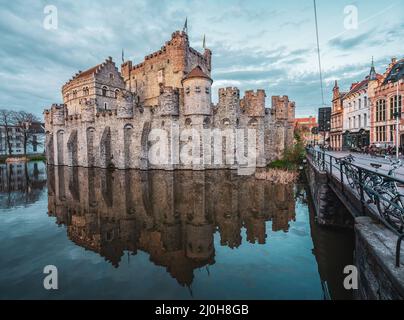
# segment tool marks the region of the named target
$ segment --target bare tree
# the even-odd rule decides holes
[[[10,110],[5,109],[1,109],[0,112],[0,127],[3,127],[5,131],[5,140],[7,147],[9,156],[10,155],[12,155],[12,127],[14,126],[15,122],[15,112]]]
[[[39,123],[39,120],[37,116],[31,113],[24,111],[14,112],[14,121],[16,125],[19,129],[21,133],[24,155],[28,154],[27,153],[27,149],[29,145],[39,144],[40,143],[36,140],[34,138],[36,132],[33,124]]]

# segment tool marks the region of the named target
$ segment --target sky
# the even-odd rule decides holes
[[[266,104],[270,108],[270,95],[288,95],[290,99],[296,102],[296,116],[316,116],[318,107],[322,106],[318,65],[313,0],[251,0],[247,1],[235,0],[212,1],[208,0],[132,0],[118,1],[102,0],[94,1],[86,0],[12,1],[0,0],[0,108],[30,111],[42,117],[42,111],[53,103],[62,103],[61,86],[79,70],[85,70],[102,62],[110,55],[119,67],[123,48],[125,53],[125,59],[140,63],[146,55],[159,49],[175,30],[182,30],[186,16],[188,20],[188,34],[191,46],[202,51],[202,37],[206,34],[206,46],[212,50],[213,101],[217,102],[217,88],[237,85],[242,94],[247,89],[265,89],[267,96]],[[402,58],[404,54],[403,38],[404,34],[404,0],[379,1],[369,0],[317,0],[317,10],[325,104],[330,105],[334,81],[338,80],[340,90],[348,90],[352,82],[360,81],[368,74],[373,56],[377,73],[383,73],[392,57]],[[57,19],[50,21],[49,4],[57,8]]]

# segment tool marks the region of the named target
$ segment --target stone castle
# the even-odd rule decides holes
[[[49,164],[59,165],[127,169],[191,169],[198,170],[220,168],[237,168],[241,165],[234,152],[224,156],[222,161],[212,161],[213,153],[200,145],[201,140],[208,139],[209,145],[213,147],[214,134],[206,137],[205,131],[216,131],[227,132],[238,129],[253,129],[256,133],[253,143],[244,136],[236,138],[221,137],[219,141],[222,153],[240,143],[255,147],[256,155],[254,166],[263,167],[273,160],[280,157],[287,146],[293,144],[293,125],[295,110],[295,103],[289,100],[287,96],[273,96],[271,109],[265,107],[265,90],[247,91],[242,98],[238,89],[231,87],[219,89],[219,97],[217,105],[211,102],[212,81],[211,76],[211,62],[212,52],[205,47],[203,54],[190,47],[187,32],[176,31],[160,50],[146,56],[144,61],[136,65],[129,61],[122,63],[120,72],[110,57],[102,63],[85,71],[80,71],[62,87],[63,104],[53,104],[50,109],[44,111],[45,120],[47,160]],[[149,151],[153,144],[150,135],[153,129],[165,130],[168,144],[167,163],[152,163],[149,158]],[[200,161],[182,162],[180,158],[181,148],[192,140],[192,147],[187,153],[200,152]],[[184,131],[193,133],[184,136]]]

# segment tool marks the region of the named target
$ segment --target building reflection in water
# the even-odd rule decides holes
[[[219,231],[221,245],[236,249],[241,243],[241,228],[246,228],[247,240],[251,243],[265,244],[266,238],[266,222],[271,220],[273,231],[288,231],[290,221],[295,219],[294,189],[292,185],[274,185],[253,177],[239,176],[234,172],[226,170],[220,171],[154,171],[122,170],[110,171],[104,169],[59,167],[48,166],[48,210],[50,216],[55,216],[58,224],[66,225],[68,236],[74,243],[99,254],[117,268],[126,251],[136,254],[140,250],[148,253],[153,264],[166,267],[167,272],[183,286],[192,284],[194,269],[215,263],[214,232]]]
[[[21,206],[28,205],[36,202],[39,198],[46,186],[46,168],[44,162],[39,161],[35,162],[24,163],[22,162],[16,163],[0,164],[0,208],[6,209]]]

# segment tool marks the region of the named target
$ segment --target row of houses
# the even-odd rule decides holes
[[[383,74],[377,73],[372,62],[369,74],[363,79],[350,85],[349,91],[341,91],[336,80],[333,90],[330,124],[329,141],[330,147],[334,150],[350,150],[354,149],[359,150],[373,144],[377,147],[384,148],[398,144],[400,148],[404,148],[404,118],[402,115],[402,104],[404,89],[404,59],[397,60],[393,58]],[[398,117],[398,141],[396,141],[396,127]]]

